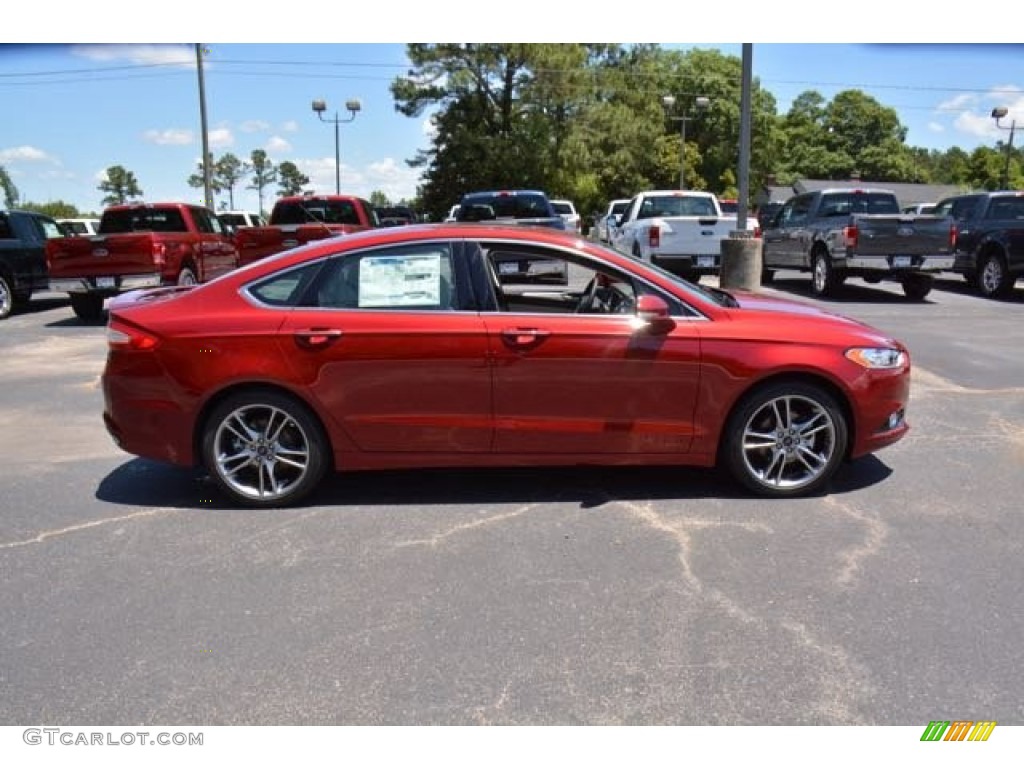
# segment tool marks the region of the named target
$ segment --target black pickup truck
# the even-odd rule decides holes
[[[826,189],[798,195],[788,200],[763,231],[763,282],[770,281],[776,269],[792,269],[811,272],[813,292],[821,297],[833,294],[848,276],[860,277],[871,284],[885,279],[900,282],[906,297],[921,301],[931,290],[934,274],[954,267],[953,249],[957,231],[950,216],[903,214],[894,193],[885,189],[860,189]]]
[[[936,212],[953,217],[957,228],[957,235],[954,271],[963,275],[979,294],[986,297],[1001,297],[1010,293],[1016,280],[1024,274],[1024,191],[1000,191],[966,194],[947,198],[937,203]]]
[[[65,233],[53,218],[33,212],[11,210],[0,212],[0,320],[8,317],[16,305],[27,303],[34,291],[44,291],[48,289],[48,276],[46,262],[46,240],[63,237]]]

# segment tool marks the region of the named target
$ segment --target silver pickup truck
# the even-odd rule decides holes
[[[827,189],[798,195],[787,201],[763,231],[763,282],[770,282],[776,270],[790,269],[811,272],[813,292],[820,296],[833,295],[847,277],[860,277],[871,284],[890,279],[900,282],[906,296],[912,300],[923,300],[931,290],[934,274],[954,267],[955,222],[947,216],[902,214],[895,194],[887,189]]]

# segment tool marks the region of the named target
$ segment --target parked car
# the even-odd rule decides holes
[[[553,208],[550,201],[544,192],[532,190],[503,190],[475,192],[463,196],[455,219],[460,222],[478,222],[485,221],[549,227],[564,230],[566,226],[565,221]]]
[[[1015,281],[1024,275],[1024,191],[999,191],[968,194],[946,198],[937,204],[935,213],[951,216],[955,223],[957,231],[954,271],[962,275],[980,295],[991,298],[1006,296],[1012,291]]]
[[[762,205],[756,212],[756,218],[762,232],[767,229],[784,205],[783,201],[771,201]]]
[[[848,277],[860,277],[871,284],[887,280],[900,282],[907,299],[922,301],[931,290],[934,275],[952,268],[956,229],[950,216],[901,214],[895,194],[890,190],[870,188],[813,190],[790,198],[763,233],[763,282],[769,282],[776,270],[786,269],[810,272],[813,292],[819,296],[832,296]]]
[[[91,236],[98,234],[99,223],[99,219],[93,218],[65,218],[56,220],[62,225],[69,235]]]
[[[917,204],[906,206],[901,209],[903,213],[914,214],[931,214],[935,212],[936,204],[932,203],[917,203]]]
[[[101,318],[106,298],[130,290],[165,285],[187,285],[210,280],[237,267],[239,256],[235,245],[213,212],[206,207],[175,202],[148,204],[131,204],[109,207],[102,213],[98,235],[90,237],[74,236],[47,240],[46,252],[50,291],[69,293],[73,311],[81,320],[94,321]]]
[[[459,211],[461,206],[455,203],[450,209],[447,215],[444,219],[444,222],[453,222],[457,220],[457,215]]]
[[[619,225],[622,216],[626,211],[630,203],[630,199],[615,199],[610,202],[604,215],[598,218],[596,222],[597,234],[597,240],[602,243],[611,243],[611,232]]]
[[[244,227],[256,227],[265,226],[266,222],[263,216],[258,213],[250,211],[237,210],[235,211],[222,211],[217,214],[218,218],[224,226],[236,229]]]
[[[736,199],[724,198],[718,198],[719,206],[722,213],[732,215],[738,215],[738,202]]]
[[[376,208],[379,226],[383,227],[396,226],[403,226],[417,223],[417,218],[415,212],[407,206],[384,206]]]
[[[706,289],[570,233],[523,226],[440,224],[379,229],[319,242],[246,267],[204,286],[129,293],[110,302],[107,363],[102,376],[105,425],[119,446],[129,453],[182,466],[203,465],[222,494],[238,503],[263,507],[292,504],[313,490],[327,471],[450,466],[471,467],[598,464],[723,466],[751,492],[777,498],[823,492],[843,461],[876,451],[906,435],[911,362],[904,346],[881,331],[790,299]],[[570,280],[563,286],[531,286],[497,268],[504,261],[563,263]]]
[[[552,200],[551,204],[555,211],[564,220],[566,229],[578,232],[581,230],[581,221],[573,203],[568,200]]]
[[[66,232],[52,218],[35,212],[11,210],[0,212],[0,320],[7,318],[17,306],[27,304],[33,292],[47,290],[49,286],[46,262],[46,243],[52,239],[64,237]]]

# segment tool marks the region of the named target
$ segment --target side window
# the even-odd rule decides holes
[[[189,209],[194,221],[196,227],[199,232],[206,233],[212,233],[216,231],[212,222],[211,217],[205,209],[197,207],[193,207]]]
[[[593,315],[634,314],[638,292],[633,280],[627,275],[585,260],[569,258],[563,253],[534,247],[483,243],[481,249],[484,265],[490,276],[499,311],[525,314],[544,313]]]
[[[803,196],[796,198],[793,202],[793,206],[789,225],[799,225],[804,223],[808,219],[808,215],[810,211],[812,200],[812,196]]]
[[[451,251],[449,245],[436,243],[424,243],[398,248],[387,248],[343,255],[332,259],[317,285],[310,302],[312,306],[336,309],[433,310],[450,310],[459,306],[454,277]]]
[[[0,214],[0,239],[13,239],[13,234],[9,222],[8,217],[5,215]]]
[[[954,202],[951,210],[951,214],[954,219],[961,220],[969,219],[973,217],[975,212],[978,200],[975,196],[958,200]]]
[[[275,307],[293,307],[299,304],[308,287],[313,279],[323,266],[324,262],[316,262],[270,276],[248,288],[248,293],[254,298],[262,303]]]

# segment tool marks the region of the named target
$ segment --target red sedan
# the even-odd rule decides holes
[[[329,469],[605,464],[722,466],[754,493],[783,498],[824,490],[841,462],[889,445],[905,435],[911,361],[904,345],[869,326],[801,303],[693,285],[570,233],[530,227],[442,224],[377,230],[326,240],[258,262],[202,286],[134,292],[111,301],[108,330],[109,354],[103,380],[106,427],[124,451],[185,466],[203,464],[226,496],[252,506],[288,505],[311,492]]]

